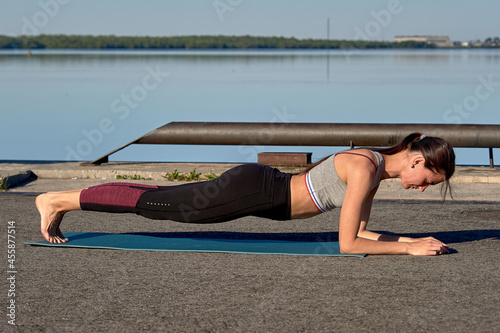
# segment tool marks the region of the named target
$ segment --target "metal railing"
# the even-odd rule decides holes
[[[431,136],[437,136],[447,140],[455,147],[489,148],[490,156],[490,167],[493,167],[493,148],[500,148],[500,125],[485,125],[463,124],[458,125],[444,124],[383,124],[341,123],[263,123],[221,122],[171,122],[152,131],[131,142],[124,145],[89,163],[96,165],[108,162],[110,155],[132,144],[172,144],[195,145],[246,145],[299,146],[380,146],[391,146],[400,142],[404,137],[413,132],[421,132]]]

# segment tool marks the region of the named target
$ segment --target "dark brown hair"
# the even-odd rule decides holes
[[[452,197],[451,187],[449,181],[455,171],[455,154],[453,148],[450,143],[443,139],[438,137],[425,136],[421,133],[412,133],[406,137],[398,144],[394,146],[386,148],[372,148],[371,150],[387,155],[393,155],[402,151],[408,150],[408,152],[413,153],[417,152],[422,154],[425,160],[424,166],[429,169],[445,175],[445,180],[442,185],[441,192],[444,200],[448,191],[450,192],[450,196]]]

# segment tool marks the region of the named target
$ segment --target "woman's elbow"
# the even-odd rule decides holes
[[[343,241],[345,242],[339,242],[340,253],[343,254],[354,254],[359,253],[356,251],[356,247],[354,242],[347,242]]]

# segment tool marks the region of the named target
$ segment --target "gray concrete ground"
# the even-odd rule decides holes
[[[393,256],[370,256],[359,258],[126,251],[91,249],[49,248],[26,246],[22,242],[40,240],[38,213],[34,204],[35,194],[51,190],[77,188],[115,180],[77,177],[53,178],[41,177],[42,171],[29,167],[39,179],[1,193],[0,247],[6,252],[1,265],[5,280],[13,275],[0,294],[1,332],[353,332],[419,332],[424,331],[497,332],[500,325],[500,274],[498,268],[500,244],[500,209],[498,171],[476,168],[460,170],[454,183],[456,201],[439,202],[439,192],[402,191],[398,182],[389,182],[382,187],[373,208],[370,229],[414,237],[433,236],[449,244],[453,250],[451,254],[431,257]],[[165,236],[263,237],[285,239],[336,240],[340,210],[336,210],[310,219],[281,222],[249,217],[221,224],[199,225],[150,220],[131,214],[111,214],[79,211],[68,213],[62,225],[63,232],[75,231],[124,233],[129,232],[161,233]],[[8,231],[15,227],[15,261],[8,262]],[[15,301],[15,326],[8,324],[9,303]],[[134,165],[130,168],[116,171],[137,174],[143,170]],[[212,167],[215,172],[230,166],[207,166],[208,173]],[[13,165],[2,164],[0,168],[2,172]],[[168,166],[162,165],[162,172],[171,172]],[[185,165],[187,173],[195,165]],[[9,296],[9,290],[15,290],[15,296]],[[205,172],[200,165],[196,165],[198,171]],[[85,169],[75,166],[78,173]],[[53,164],[47,169],[57,170]]]

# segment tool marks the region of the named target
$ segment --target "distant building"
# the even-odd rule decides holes
[[[439,47],[447,47],[452,46],[449,36],[395,36],[395,42],[403,42],[410,41],[431,43],[434,44]]]

